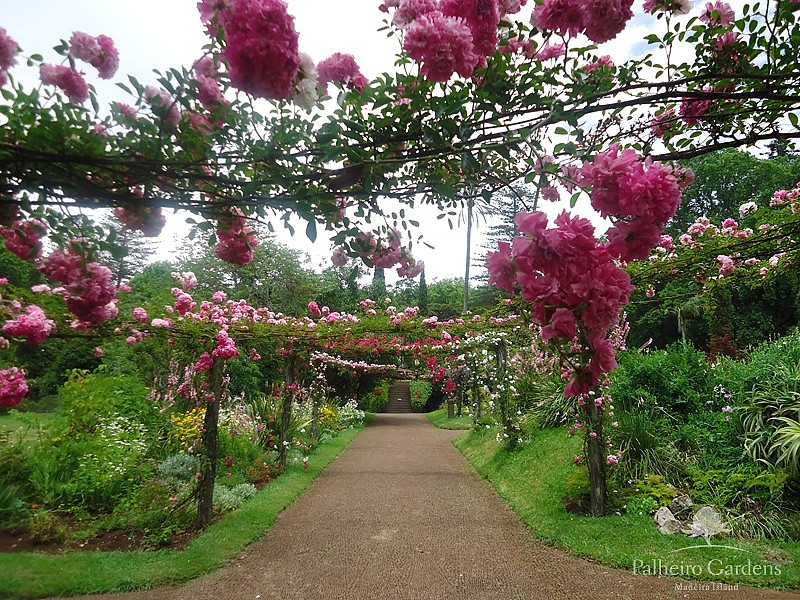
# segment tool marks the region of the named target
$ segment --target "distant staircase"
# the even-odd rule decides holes
[[[412,413],[411,403],[410,390],[408,381],[395,381],[389,389],[386,413]]]

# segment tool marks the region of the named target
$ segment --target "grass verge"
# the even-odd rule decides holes
[[[428,419],[438,428],[452,430],[466,430],[471,429],[473,424],[472,417],[465,415],[451,419],[447,419],[447,409],[438,409],[427,414]]]
[[[800,542],[748,541],[735,539],[713,540],[713,547],[687,536],[669,536],[660,534],[649,516],[580,517],[567,512],[562,504],[567,476],[576,469],[571,459],[580,449],[580,439],[568,438],[564,429],[536,430],[530,443],[510,453],[497,444],[494,431],[476,430],[460,436],[453,442],[481,475],[490,481],[494,488],[540,539],[551,545],[565,549],[576,555],[616,567],[644,574],[669,575],[691,580],[702,580],[787,590],[800,588]]]
[[[87,552],[72,552],[60,555],[36,553],[0,553],[0,598],[38,598],[50,596],[66,596],[130,591],[185,581],[224,566],[226,560],[263,535],[280,513],[302,493],[330,462],[334,460],[362,429],[357,428],[344,431],[328,442],[319,446],[310,457],[308,470],[299,465],[290,466],[286,472],[239,508],[208,528],[181,551]]]

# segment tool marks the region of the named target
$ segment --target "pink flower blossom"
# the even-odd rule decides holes
[[[507,242],[502,241],[498,243],[498,252],[487,252],[486,265],[489,275],[489,285],[494,285],[512,293],[516,279],[516,268],[512,259],[511,252],[511,245]]]
[[[261,356],[256,349],[257,348],[251,348],[250,352],[248,355],[249,360],[256,361],[256,362],[261,360],[262,358]]]
[[[615,67],[613,61],[609,55],[604,55],[599,57],[592,62],[587,64],[582,67],[583,71],[588,74],[592,72],[597,69],[609,68],[610,69]]]
[[[17,367],[13,367],[0,370],[0,407],[9,408],[17,405],[22,402],[27,393],[29,388],[25,379],[25,372]]]
[[[214,357],[226,360],[238,356],[239,352],[233,339],[229,337],[226,331],[220,331],[216,337],[216,346],[212,353]]]
[[[319,306],[317,302],[312,300],[308,304],[308,310],[317,317],[320,317],[322,313],[321,312]]]
[[[196,276],[193,272],[190,271],[186,272],[175,272],[171,273],[172,278],[175,279],[181,283],[181,288],[185,291],[187,291],[194,288],[198,285],[198,281]]]
[[[339,267],[346,265],[349,259],[343,247],[336,247],[333,252],[331,259],[332,264]]]
[[[723,255],[718,255],[717,258],[721,265],[719,269],[719,275],[724,277],[730,275],[734,272],[735,266],[734,262],[729,256]]]
[[[401,29],[405,28],[420,16],[437,9],[438,4],[436,0],[400,0],[392,19],[393,25]]]
[[[606,461],[609,466],[615,466],[617,465],[619,461],[619,457],[615,455],[608,455]]]
[[[3,334],[13,337],[25,338],[27,343],[33,345],[41,344],[55,329],[55,322],[49,319],[41,308],[32,304],[27,307],[24,314],[19,315],[16,319],[6,321],[2,329]]]
[[[680,116],[687,124],[692,125],[696,123],[700,119],[706,116],[713,102],[712,98],[693,98],[687,97],[682,100],[679,109]],[[708,93],[713,91],[711,87],[706,86],[702,91]]]
[[[20,51],[17,43],[10,37],[5,29],[0,26],[0,71],[5,72],[7,71],[16,64],[16,56]]]
[[[103,79],[110,79],[117,71],[119,64],[119,56],[112,39],[105,35],[100,35],[96,38],[85,33],[75,31],[70,39],[69,56],[86,62],[97,68],[99,77]]]
[[[114,210],[115,217],[129,229],[141,231],[146,237],[157,237],[161,232],[166,222],[166,218],[163,214],[160,206],[140,204],[126,203],[125,205],[117,206]]]
[[[72,240],[68,252],[57,249],[44,259],[39,268],[49,278],[64,284],[63,295],[69,310],[79,318],[83,325],[96,325],[115,317],[118,311],[116,304],[116,287],[113,283],[111,271],[105,266],[86,261],[80,240]]]
[[[193,300],[192,296],[177,289],[176,300],[174,304],[174,309],[179,315],[184,316],[195,309],[197,303]]]
[[[226,293],[218,290],[213,293],[212,298],[214,302],[221,303],[226,301],[228,297]]]
[[[327,87],[328,83],[333,83],[361,91],[363,91],[368,81],[361,73],[353,55],[349,54],[343,54],[337,52],[317,65],[318,85],[322,89],[324,94],[327,94]]]
[[[564,44],[558,43],[552,44],[548,42],[533,57],[542,62],[565,55],[566,51]]]
[[[677,118],[674,109],[670,108],[654,116],[651,121],[651,133],[657,137],[664,137],[674,127],[674,123]]]
[[[538,29],[557,32],[565,36],[574,36],[584,30],[586,17],[585,5],[579,0],[546,0],[541,4],[536,4],[531,17],[531,24]]]
[[[103,356],[104,356],[105,352],[103,348],[98,346],[96,347],[95,347],[93,351],[93,355],[95,358],[99,358]]]
[[[38,219],[30,219],[28,220],[16,221],[8,228],[0,227],[0,236],[5,239],[5,248],[23,260],[32,260],[37,258],[41,255],[42,247],[42,239],[47,231],[47,227],[46,223]]]
[[[213,363],[213,359],[211,357],[208,352],[204,352],[195,364],[193,368],[194,372],[198,373],[206,371],[210,369]]]
[[[149,316],[146,310],[142,307],[135,307],[133,310],[133,316],[136,321],[143,323],[147,323],[149,320]]]
[[[497,0],[440,0],[439,9],[443,15],[463,20],[471,31],[472,37],[473,50],[479,56],[479,65],[485,65],[487,57],[495,53],[498,41],[497,32],[500,19],[500,14],[497,4]]]
[[[628,21],[633,17],[632,6],[634,0],[587,0],[584,5],[586,10],[585,31],[586,36],[595,43],[600,44],[610,40],[617,36],[625,27]]]
[[[287,5],[281,0],[230,0],[229,7],[220,13],[220,23],[225,33],[226,44],[220,55],[227,64],[231,83],[238,88],[257,97],[276,99],[290,99],[300,63],[298,44],[298,34],[294,26],[294,18],[288,14]]]
[[[181,117],[181,112],[178,103],[166,90],[156,88],[153,86],[146,86],[144,93],[144,97],[149,103],[153,113],[160,117],[165,125],[174,128],[180,123]]]
[[[421,72],[428,80],[445,82],[450,79],[455,72],[464,77],[470,77],[473,71],[480,61],[480,57],[474,50],[472,32],[469,27],[462,19],[445,15],[438,11],[433,11],[416,19],[407,30],[404,47],[410,57],[422,64]]]
[[[255,249],[259,242],[252,228],[246,225],[246,219],[244,214],[239,208],[231,208],[230,216],[220,217],[216,231],[218,242],[215,252],[216,256],[220,259],[240,266],[252,262]]]
[[[118,110],[121,114],[129,119],[133,120],[137,120],[138,116],[135,108],[125,103],[114,101],[111,105]]]
[[[88,85],[81,74],[74,69],[66,66],[59,65],[44,64],[40,66],[40,76],[41,82],[45,85],[53,85],[61,89],[67,96],[70,102],[78,104],[85,102],[89,98],[88,89]]]
[[[577,320],[573,312],[566,308],[558,308],[553,314],[548,325],[542,328],[541,333],[543,341],[549,341],[555,338],[561,338],[569,340],[575,339],[577,335]]]
[[[729,4],[720,0],[716,0],[714,3],[708,2],[700,15],[700,20],[710,26],[728,27],[732,24],[735,18],[735,13]]]

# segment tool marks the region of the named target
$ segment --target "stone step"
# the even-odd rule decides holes
[[[412,412],[410,398],[410,391],[408,382],[403,381],[399,381],[392,384],[389,391],[386,412],[393,413],[408,413]]]

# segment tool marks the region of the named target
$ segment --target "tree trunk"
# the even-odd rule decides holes
[[[471,260],[471,239],[473,215],[473,200],[469,199],[467,203],[467,227],[466,250],[465,275],[464,280],[463,303],[462,314],[466,314],[468,311],[469,289],[470,264]]]
[[[213,516],[213,497],[219,449],[218,438],[218,426],[220,401],[222,394],[222,379],[223,363],[219,360],[214,360],[210,373],[210,385],[215,398],[212,402],[207,403],[204,419],[203,444],[203,471],[197,488],[198,508],[196,523],[197,528],[201,529],[210,524]]]
[[[588,417],[587,430],[587,455],[590,484],[590,507],[592,516],[603,516],[605,512],[605,503],[607,496],[605,469],[606,461],[602,414],[590,400],[584,407]],[[589,435],[590,431],[596,433],[596,438]]]

